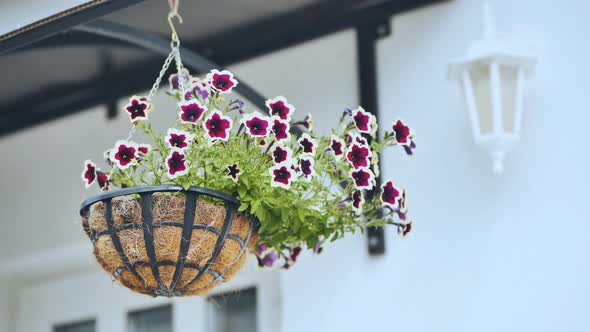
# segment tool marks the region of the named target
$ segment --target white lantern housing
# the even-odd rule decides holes
[[[473,43],[469,49],[466,56],[452,61],[450,65],[450,76],[458,80],[461,84],[470,118],[473,136],[476,144],[488,151],[493,163],[493,169],[495,173],[503,173],[503,161],[507,153],[519,138],[523,108],[523,100],[525,76],[533,71],[536,60],[531,56],[520,52],[495,36],[490,7],[486,4],[484,8],[484,38]]]

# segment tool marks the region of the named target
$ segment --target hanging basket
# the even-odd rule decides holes
[[[205,294],[219,283],[228,280],[245,265],[248,249],[257,242],[257,222],[251,217],[238,213],[239,202],[233,197],[219,192],[198,187],[192,187],[186,190],[179,186],[168,185],[128,188],[100,194],[83,202],[80,210],[83,228],[93,243],[95,257],[100,265],[125,287],[137,292],[154,296],[180,296]]]

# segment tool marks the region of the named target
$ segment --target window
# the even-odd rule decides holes
[[[128,313],[128,332],[172,332],[172,306],[170,305],[154,308]]]
[[[208,301],[209,322],[210,326],[209,331],[214,332],[257,332],[256,310],[257,304],[255,288],[245,290],[227,293],[210,297]]]
[[[89,320],[91,321],[79,322],[77,323],[60,325],[53,328],[53,332],[95,332],[95,321],[93,320]]]

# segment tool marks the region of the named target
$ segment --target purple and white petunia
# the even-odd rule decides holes
[[[206,111],[206,107],[201,104],[197,99],[193,99],[177,103],[180,109],[179,114],[180,122],[186,123],[190,123],[195,124],[202,116]]]
[[[330,149],[338,161],[344,154],[344,150],[345,144],[343,140],[332,134],[331,138]]]
[[[270,117],[264,116],[258,112],[253,112],[253,113],[245,115],[242,120],[242,124],[246,127],[246,131],[250,136],[255,137],[266,137],[270,132]]]
[[[395,132],[395,138],[397,143],[401,145],[406,145],[410,146],[411,142],[410,138],[412,134],[410,128],[404,124],[401,120],[397,120],[395,124],[392,127],[393,132]]]
[[[292,155],[292,150],[288,147],[284,147],[279,145],[275,145],[273,149],[271,150],[271,154],[273,161],[275,164],[279,164],[285,162],[286,162],[291,159]]]
[[[352,195],[352,208],[354,212],[358,215],[362,214],[363,209],[363,205],[365,201],[365,199],[361,190],[355,190]]]
[[[349,149],[346,155],[347,159],[354,169],[364,168],[369,167],[370,161],[371,156],[372,158],[372,153],[368,146],[364,146],[358,143],[353,143]]]
[[[383,204],[392,208],[397,208],[398,204],[398,200],[400,199],[401,195],[401,190],[395,187],[391,179],[381,186],[382,191],[381,196],[381,200]]]
[[[286,163],[282,163],[270,168],[269,171],[271,178],[271,187],[280,187],[285,189],[289,189],[291,184],[295,179],[297,175],[290,165]]]
[[[201,81],[201,80],[197,78],[193,78],[191,82],[192,88],[190,92],[192,98],[192,96],[199,97],[204,101],[206,102],[210,94],[210,86],[208,82],[206,81]]]
[[[165,139],[169,146],[173,148],[177,148],[182,150],[186,149],[193,140],[193,136],[187,132],[173,128],[169,128]]]
[[[180,82],[178,73],[174,73],[169,76],[169,88],[168,93],[172,95],[175,95],[180,89]],[[185,68],[182,69],[182,74],[185,84],[185,86],[189,84],[190,81],[191,83],[191,79],[189,71]]]
[[[86,188],[88,188],[95,182],[97,177],[96,170],[96,164],[94,163],[90,160],[85,160],[83,170],[81,176],[82,180],[84,183]]]
[[[148,111],[150,107],[150,103],[146,98],[135,96],[133,96],[125,106],[125,111],[129,114],[131,122],[142,121],[148,119]]]
[[[310,182],[312,178],[315,174],[314,165],[314,161],[311,157],[301,156],[300,159],[299,164],[300,172],[302,176],[301,179],[306,182]]]
[[[411,221],[405,224],[399,225],[397,230],[399,235],[403,236],[401,237],[406,237],[412,230],[412,223]]]
[[[203,126],[209,137],[210,141],[214,141],[219,140],[227,141],[229,139],[229,135],[232,125],[232,120],[229,116],[223,115],[219,110],[213,110],[205,120],[203,123]]]
[[[355,183],[355,187],[358,189],[364,189],[371,190],[375,184],[375,180],[373,172],[367,168],[361,168],[357,170],[353,169],[349,172],[351,177]]]
[[[282,120],[278,117],[273,116],[272,118],[271,116],[271,131],[274,135],[276,141],[281,142],[288,142],[290,139],[290,125],[288,121],[284,121]]]
[[[271,116],[275,116],[280,118],[282,120],[287,121],[291,121],[291,116],[295,110],[295,108],[293,105],[289,104],[286,98],[282,96],[277,96],[276,98],[270,99],[265,102]]]
[[[237,182],[240,174],[240,170],[238,164],[236,163],[231,165],[226,166],[226,176],[230,178],[235,182]]]
[[[297,142],[301,146],[303,154],[304,153],[305,154],[314,155],[317,144],[315,140],[309,134],[305,133],[303,133]]]
[[[118,168],[122,169],[126,169],[128,168],[137,161],[138,150],[138,146],[134,143],[123,140],[118,140],[115,145],[115,148],[111,150],[111,154],[110,158]]]
[[[255,249],[255,254],[257,258],[259,267],[272,267],[277,260],[278,259],[278,255],[275,251],[271,249],[265,244],[261,244]]]
[[[186,163],[186,157],[183,150],[177,148],[173,148],[170,152],[165,161],[166,163],[167,174],[169,178],[174,178],[188,173],[189,169]]]
[[[206,79],[210,86],[216,90],[220,93],[229,93],[234,87],[238,85],[238,81],[234,77],[232,73],[226,70],[221,71],[213,69],[208,75]]]
[[[367,112],[360,106],[352,112],[352,118],[356,127],[358,131],[362,133],[371,134],[373,125],[375,121],[374,117],[371,113]]]

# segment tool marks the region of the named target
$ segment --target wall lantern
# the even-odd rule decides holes
[[[476,144],[487,151],[493,162],[493,171],[498,174],[503,172],[503,160],[519,138],[521,126],[525,77],[533,71],[536,61],[534,57],[518,50],[510,44],[496,36],[490,7],[487,3],[484,7],[484,38],[473,43],[464,57],[451,61],[449,68],[450,77],[458,80],[461,84],[472,127],[472,133]]]

